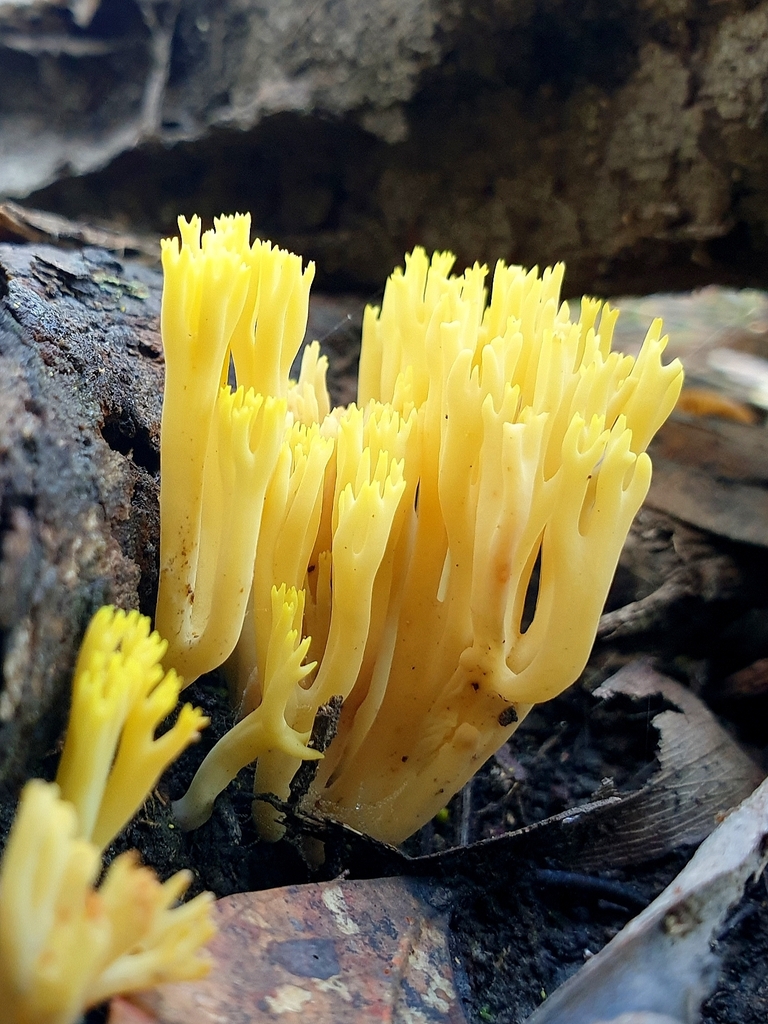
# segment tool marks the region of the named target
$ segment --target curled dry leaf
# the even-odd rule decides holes
[[[680,1024],[693,1024],[698,1021],[700,1004],[713,988],[717,975],[717,959],[711,944],[731,908],[741,897],[748,879],[759,875],[768,860],[768,780],[735,810],[702,845],[689,863],[663,893],[527,1019],[527,1024],[595,1024],[618,1019],[622,1024],[638,1015],[667,1015]]]
[[[620,803],[606,810],[611,820],[610,831],[596,830],[593,845],[581,852],[581,868],[638,863],[653,859],[681,846],[701,842],[715,827],[724,814],[751,793],[763,778],[763,774],[696,695],[677,682],[655,671],[646,660],[638,660],[624,667],[595,691],[595,696],[607,698],[621,694],[637,700],[659,695],[678,710],[665,710],[651,720],[660,737],[658,751],[659,769],[641,789],[622,798]]]

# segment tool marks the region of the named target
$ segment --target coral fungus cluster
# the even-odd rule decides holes
[[[208,721],[197,708],[184,704],[173,726],[156,738],[156,731],[165,718],[175,710],[183,682],[173,669],[164,674],[161,664],[167,645],[155,631],[151,633],[149,620],[135,611],[127,613],[105,605],[93,617],[84,638],[74,672],[69,721],[56,779],[63,799],[73,804],[78,822],[78,836],[104,849],[139,809],[165,769],[194,740]]]
[[[242,766],[256,760],[256,791],[286,798],[301,760],[319,758],[309,741],[317,710],[335,696],[343,699],[336,735],[318,768],[307,802],[381,839],[399,842],[432,816],[508,737],[533,703],[551,698],[575,680],[585,665],[623,541],[649,486],[651,469],[646,447],[675,404],[683,380],[680,364],[662,365],[661,323],[653,322],[637,360],[610,350],[616,311],[584,298],[576,318],[559,298],[563,266],[540,272],[497,263],[489,293],[484,266],[453,276],[451,255],[415,250],[387,284],[381,308],[365,311],[357,404],[331,410],[325,383],[326,362],[315,342],[305,349],[297,382],[288,376],[305,331],[312,267],[263,241],[250,242],[248,217],[223,217],[202,237],[199,220],[180,221],[181,237],[163,243],[165,282],[162,321],[167,371],[162,437],[160,631],[170,639],[169,662],[190,678],[226,662],[241,720],[209,755],[176,812],[187,827],[205,821],[216,795]],[[279,834],[273,810],[258,799],[253,807],[265,835]]]
[[[161,884],[151,869],[141,866],[134,850],[114,859],[96,888],[102,869],[102,850],[140,807],[162,771],[198,734],[206,719],[190,706],[183,708],[174,726],[155,739],[155,727],[176,707],[181,683],[173,670],[165,676],[159,663],[166,646],[149,628],[149,619],[102,607],[86,631],[75,674],[70,722],[56,785],[35,778],[25,785],[0,868],[0,1002],[4,1024],[74,1024],[85,1010],[119,993],[148,988],[160,982],[200,977],[209,967],[200,950],[215,931],[210,915],[211,895],[204,893],[182,906],[174,906],[190,884],[192,874],[183,870]]]

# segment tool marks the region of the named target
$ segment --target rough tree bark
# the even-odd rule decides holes
[[[159,308],[159,273],[119,261],[99,249],[70,254],[47,246],[0,246],[0,657],[3,666],[0,696],[0,780],[13,788],[38,765],[61,731],[68,704],[69,683],[76,650],[89,616],[104,602],[149,610],[156,577],[157,497],[162,370],[156,319]]]

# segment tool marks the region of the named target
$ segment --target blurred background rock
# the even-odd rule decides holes
[[[416,244],[453,249],[461,262],[500,258],[529,264],[568,261],[568,292],[638,293],[710,282],[765,285],[768,207],[768,3],[751,0],[617,0],[610,4],[564,0],[31,0],[0,1],[0,196],[72,217],[151,234],[171,231],[178,213],[252,210],[258,231],[317,261],[321,287],[377,289],[406,249]]]

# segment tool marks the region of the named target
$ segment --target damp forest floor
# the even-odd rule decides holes
[[[438,856],[433,875],[452,893],[451,939],[464,1010],[471,1024],[518,1024],[668,885],[694,852],[688,845],[648,862],[582,871],[543,851],[533,858],[494,859],[484,871],[482,850],[474,844],[535,823],[599,797],[609,779],[619,792],[637,789],[656,769],[656,732],[651,721],[654,708],[620,700],[600,701],[591,694],[596,684],[637,653],[599,646],[580,682],[558,698],[534,709],[505,747],[484,766],[469,786],[432,822],[406,844],[405,852],[415,858],[447,851],[482,851],[464,865],[459,854],[443,867]],[[193,890],[211,889],[217,896],[344,876],[356,878],[408,872],[408,867],[367,843],[336,844],[331,862],[315,871],[302,858],[301,823],[290,823],[286,838],[275,845],[259,841],[250,816],[252,772],[245,770],[218,800],[210,822],[188,835],[176,828],[169,803],[182,794],[207,749],[233,722],[223,683],[214,674],[196,683],[185,695],[212,717],[205,738],[169,770],[146,807],[109,853],[136,846],[163,877],[185,866],[194,872]],[[768,999],[768,889],[763,878],[753,885],[717,940],[723,966],[718,987],[704,1007],[703,1021],[716,1024],[764,1024]],[[748,734],[750,752],[759,760],[753,717],[765,711],[760,700],[731,712],[725,724],[734,735]],[[686,657],[668,658],[665,665],[686,664]]]
[[[665,629],[623,644],[598,643],[582,678],[563,695],[533,709],[512,738],[438,817],[407,842],[399,855],[361,838],[330,836],[328,860],[320,869],[309,867],[302,854],[302,821],[289,821],[286,838],[275,844],[260,841],[251,818],[253,770],[244,770],[217,800],[211,820],[197,830],[184,834],[175,824],[170,803],[183,794],[206,751],[235,721],[223,679],[216,672],[199,680],[183,694],[212,719],[201,740],[167,771],[143,809],[107,852],[107,862],[124,849],[135,848],[163,879],[183,867],[193,871],[192,893],[206,889],[218,896],[337,878],[367,878],[410,873],[408,857],[414,858],[414,874],[426,874],[420,858],[432,856],[428,873],[451,893],[450,935],[464,1011],[470,1024],[518,1024],[667,886],[695,851],[688,844],[648,861],[583,870],[540,848],[533,857],[486,858],[482,842],[531,825],[600,797],[608,784],[618,793],[638,790],[657,768],[657,734],[651,719],[662,704],[597,699],[592,691],[624,664],[649,655],[657,666],[692,688],[716,693],[717,671],[723,676],[722,644],[739,642],[739,629],[754,629],[764,610],[749,606],[754,594],[746,587],[747,597],[670,610]],[[716,942],[722,961],[719,983],[702,1010],[705,1024],[765,1024],[768,1001],[768,887],[764,876],[751,886]],[[759,693],[740,700],[709,700],[730,733],[765,770],[768,753],[768,697]],[[753,574],[764,575],[764,560],[751,547],[735,547],[728,552]],[[11,819],[12,803],[0,807],[4,836]],[[621,572],[614,588],[613,603],[624,601]],[[87,1024],[106,1020],[104,1008],[88,1013]],[[44,773],[53,778],[58,754],[52,752]]]
[[[603,700],[593,695],[596,687],[623,666],[643,658],[702,697],[737,744],[764,770],[768,767],[768,691],[723,696],[736,672],[764,653],[767,611],[760,603],[766,567],[764,553],[751,546],[727,544],[727,557],[740,569],[744,583],[738,594],[717,599],[684,598],[647,632],[624,641],[598,642],[583,677],[560,697],[534,708],[505,747],[487,762],[469,786],[397,853],[357,836],[328,833],[326,864],[315,870],[302,856],[304,836],[302,818],[289,819],[286,837],[275,845],[259,840],[251,818],[252,770],[245,769],[218,799],[211,819],[198,830],[183,834],[174,822],[170,802],[182,795],[207,750],[234,722],[223,678],[214,673],[185,690],[185,698],[203,708],[212,721],[201,740],[168,771],[137,818],[108,852],[108,857],[133,846],[163,878],[184,867],[193,871],[192,892],[208,889],[218,896],[343,877],[352,879],[425,873],[451,893],[450,940],[464,1011],[470,1024],[519,1024],[561,984],[601,948],[669,884],[695,851],[684,842],[659,857],[612,864],[610,856],[586,868],[541,844],[532,855],[493,856],[487,841],[545,820],[598,798],[607,790],[624,794],[640,789],[658,768],[657,733],[652,720],[664,701]],[[765,1024],[768,998],[768,887],[764,876],[750,887],[716,940],[722,966],[717,987],[703,1007],[705,1024]],[[618,574],[610,602],[620,608],[633,593],[633,569]],[[89,1015],[88,1024],[106,1019],[97,1010]],[[54,776],[56,758],[52,754],[49,775]]]

